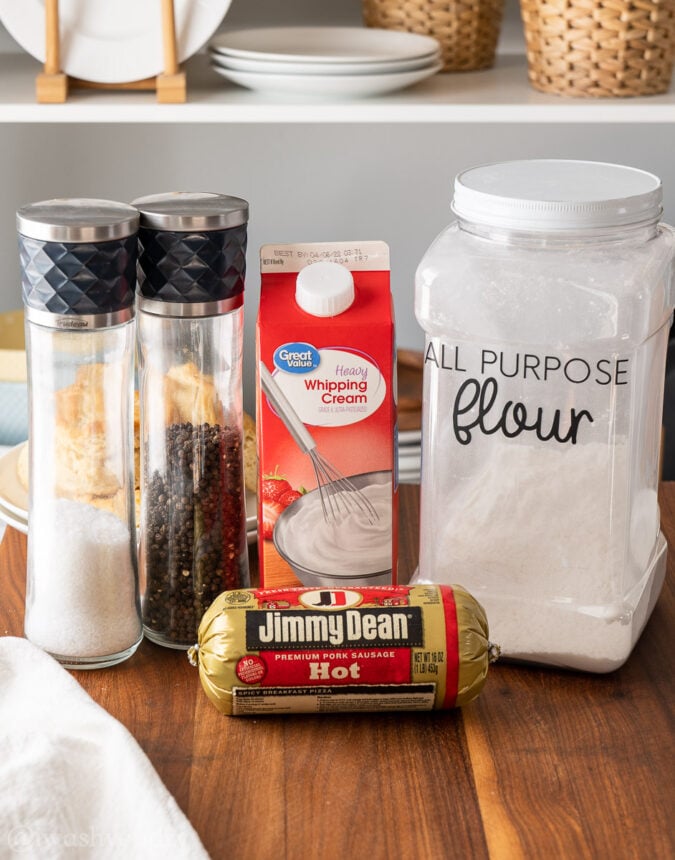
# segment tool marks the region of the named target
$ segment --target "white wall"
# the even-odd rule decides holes
[[[419,347],[422,339],[412,313],[413,276],[416,265],[429,243],[450,219],[451,178],[465,166],[500,159],[549,156],[597,159],[637,165],[662,176],[666,185],[667,219],[675,224],[675,164],[671,148],[665,147],[662,127],[567,126],[355,126],[150,126],[18,126],[0,127],[0,253],[4,262],[0,285],[0,309],[21,306],[14,222],[14,210],[24,202],[60,196],[96,196],[127,200],[143,194],[172,189],[218,190],[244,197],[251,202],[249,270],[246,295],[247,393],[250,386],[254,336],[253,328],[259,289],[257,250],[265,242],[383,239],[391,245],[399,344],[403,346]]]

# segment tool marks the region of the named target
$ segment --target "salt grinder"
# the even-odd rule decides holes
[[[27,638],[70,668],[99,668],[117,664],[134,653],[142,637],[138,585],[133,471],[133,398],[135,333],[134,300],[138,212],[131,206],[104,200],[74,199],[45,201],[24,206],[17,213],[27,347],[29,391],[29,461],[28,564],[25,628]]]

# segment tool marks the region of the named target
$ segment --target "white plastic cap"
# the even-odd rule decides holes
[[[339,263],[327,261],[321,261],[310,265],[302,269],[297,275],[295,298],[298,305],[309,314],[319,317],[330,317],[338,315],[347,310],[353,302],[355,297],[353,277],[351,271]]]
[[[614,164],[585,161],[547,159],[513,161],[487,165],[467,170],[456,176],[452,209],[459,218],[473,223],[516,230],[539,231],[577,230],[635,225],[657,221],[662,214],[662,187],[658,177],[639,169]]]

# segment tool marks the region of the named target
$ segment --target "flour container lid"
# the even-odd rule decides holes
[[[634,226],[656,222],[662,214],[662,188],[659,178],[643,170],[609,163],[571,160],[542,159],[512,161],[485,165],[463,171],[455,179],[452,209],[459,218],[477,224],[499,228],[540,232],[594,229]]]

